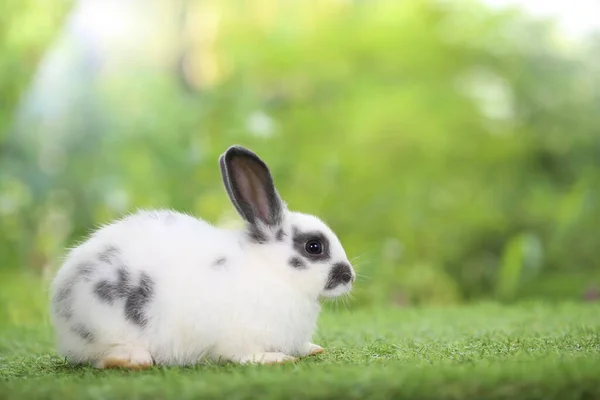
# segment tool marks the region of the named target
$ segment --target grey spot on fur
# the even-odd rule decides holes
[[[72,297],[73,287],[82,281],[88,282],[91,280],[96,268],[95,264],[91,262],[83,262],[76,266],[74,275],[64,283],[62,287],[58,289],[52,300],[54,309],[58,315],[67,320],[69,320],[72,316],[72,305],[73,301]]]
[[[146,306],[152,299],[154,295],[154,281],[146,274],[142,272],[139,284],[137,287],[131,289],[127,297],[125,304],[125,314],[126,318],[135,324],[144,327],[147,323],[147,318],[145,315],[144,310]]]
[[[226,259],[225,257],[220,257],[215,260],[212,265],[217,266],[221,266],[225,264],[227,260]]]
[[[226,257],[219,257],[211,263],[211,269],[216,270],[214,271],[222,270],[227,268],[227,261]]]
[[[88,343],[93,341],[95,339],[94,334],[87,329],[83,324],[75,324],[70,328],[72,332],[78,335],[79,336]]]
[[[77,270],[77,274],[80,279],[86,281],[90,281],[92,276],[96,269],[96,265],[90,262],[84,262],[80,264],[79,264],[76,269]]]
[[[72,300],[71,296],[73,283],[70,281],[61,288],[56,292],[52,301],[53,307],[58,315],[68,321],[72,316]]]
[[[127,289],[130,282],[130,274],[128,270],[124,267],[120,267],[117,272],[118,276],[118,284],[117,282],[118,295],[121,296],[125,295],[127,293]]]
[[[130,272],[124,264],[119,259],[120,251],[112,245],[97,257],[110,265],[118,266],[116,270],[117,277],[116,281],[102,280],[96,283],[94,287],[94,292],[100,300],[111,305],[118,301],[124,301],[124,306],[125,318],[138,326],[143,327],[147,324],[147,319],[144,313],[144,309],[154,296],[154,282],[147,274],[142,272],[140,276],[140,280],[138,286],[132,284],[132,277]]]
[[[248,228],[248,236],[251,242],[258,244],[263,244],[268,242],[268,238],[266,234],[255,225],[249,225]]]
[[[110,304],[112,304],[114,300],[115,294],[114,286],[111,282],[107,281],[101,281],[96,284],[94,288],[94,292],[100,300]]]
[[[303,269],[306,268],[306,264],[305,263],[301,258],[295,256],[290,258],[289,263],[292,267],[299,269]]]
[[[334,264],[329,274],[329,278],[327,283],[324,289],[330,290],[336,287],[341,284],[346,284],[350,282],[352,278],[352,275],[350,267],[347,263],[340,262],[335,264]]]
[[[277,232],[276,235],[276,240],[280,242],[283,241],[283,240],[286,235],[283,229],[280,228]]]
[[[116,282],[112,282],[105,280],[97,282],[94,288],[95,293],[99,299],[109,304],[113,304],[116,299],[120,299],[125,297],[129,291],[130,283],[130,272],[124,268],[126,267],[121,267],[117,270],[118,278]]]
[[[110,264],[112,265],[116,260],[120,252],[120,251],[117,247],[110,245],[109,244],[105,250],[98,254],[98,260],[105,263]]]
[[[71,294],[72,290],[72,283],[71,285],[70,282],[64,286],[60,289],[57,292],[54,297],[53,301],[57,303],[59,303],[63,302],[69,298]]]
[[[147,319],[144,313],[144,309],[154,296],[154,282],[147,274],[142,272],[140,276],[140,280],[137,286],[133,285],[130,272],[123,266],[117,268],[117,280],[113,282],[106,280],[98,281],[94,288],[94,292],[100,300],[111,305],[120,300],[124,300],[124,310],[126,319],[143,328],[147,323]]]
[[[317,231],[311,232],[301,232],[295,225],[293,228],[293,242],[296,252],[304,258],[314,262],[327,262],[331,259],[329,241],[323,233]],[[305,248],[306,243],[311,240],[318,240],[322,243],[323,251],[321,254],[312,254],[307,252]]]
[[[118,301],[124,301],[125,318],[138,326],[144,327],[148,321],[144,313],[144,309],[154,296],[154,282],[146,273],[141,273],[138,286],[132,284],[132,277],[130,271],[119,260],[120,250],[113,246],[109,246],[97,256],[99,261],[115,267],[116,275],[116,280],[101,280],[96,282],[92,290],[99,300],[111,305]],[[75,274],[60,288],[56,292],[52,300],[52,307],[58,315],[67,320],[72,319],[73,309],[73,288],[79,281],[91,281],[97,269],[97,264],[90,262],[83,262],[75,268]],[[94,335],[84,326],[80,324],[74,324],[71,330],[89,343],[94,339]]]

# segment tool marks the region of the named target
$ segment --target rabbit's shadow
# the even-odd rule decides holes
[[[99,369],[89,364],[74,364],[63,358],[56,357],[52,357],[52,361],[48,363],[42,368],[44,373],[53,374],[58,374],[62,376],[88,376],[92,375],[97,376],[116,375],[147,375],[166,374],[175,372],[181,374],[203,372],[229,373],[234,372],[249,371],[257,369],[272,368],[281,368],[286,369],[305,364],[309,364],[313,365],[322,363],[324,357],[320,355],[314,355],[314,356],[303,358],[293,363],[266,365],[242,365],[231,362],[215,363],[217,362],[202,362],[194,365],[184,366],[172,366],[154,365],[148,368],[139,370],[133,369],[121,368]]]

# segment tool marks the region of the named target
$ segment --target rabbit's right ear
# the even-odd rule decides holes
[[[259,221],[263,224],[272,227],[280,225],[282,221],[284,205],[275,188],[272,176],[267,166],[256,154],[241,146],[233,145],[220,156],[219,161],[224,184],[231,200],[238,212],[245,220],[254,225]]]

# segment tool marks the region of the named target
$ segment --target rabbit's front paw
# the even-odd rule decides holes
[[[280,364],[298,361],[295,357],[290,356],[280,352],[266,352],[264,353],[259,353],[253,354],[249,356],[242,357],[238,360],[242,364],[250,364],[248,363],[257,364]]]
[[[325,351],[326,350],[322,347],[316,344],[312,343],[306,343],[299,351],[298,353],[300,357],[303,357],[316,355],[321,353]]]
[[[319,354],[325,351],[326,350],[322,347],[318,345],[311,343],[309,343],[308,348],[308,355],[314,355]]]

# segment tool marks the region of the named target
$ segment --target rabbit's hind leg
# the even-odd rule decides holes
[[[153,366],[153,360],[151,355],[146,348],[139,346],[127,344],[128,345],[113,345],[95,364],[96,368],[104,369],[113,368],[119,368],[140,370],[150,368]]]

